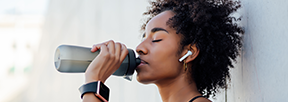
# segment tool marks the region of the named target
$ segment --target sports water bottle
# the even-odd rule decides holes
[[[68,73],[78,73],[85,72],[87,68],[92,61],[100,52],[100,50],[98,50],[95,52],[91,52],[91,48],[87,47],[78,46],[70,45],[61,45],[57,47],[54,58],[54,63],[56,68],[59,72]],[[117,70],[111,75],[122,76],[126,79],[130,80],[131,82],[131,79],[136,67],[141,63],[141,60],[140,59],[135,57],[135,54],[133,50],[132,49],[128,49],[129,53],[128,54],[125,58],[118,70]]]

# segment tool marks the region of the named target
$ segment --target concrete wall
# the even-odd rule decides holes
[[[232,79],[231,88],[227,92],[227,102],[280,102],[287,101],[288,91],[287,84],[288,86],[288,74],[287,76],[288,68],[288,52],[287,54],[288,46],[288,20],[288,0],[242,0],[243,7],[240,12],[243,17],[243,21],[241,22],[245,28],[246,32],[244,38],[244,47],[241,58],[240,57],[238,61],[237,68],[231,71]]]

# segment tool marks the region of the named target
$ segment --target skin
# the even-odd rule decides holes
[[[99,80],[103,82],[104,83],[108,77],[112,75],[120,66],[123,61],[128,53],[128,51],[125,45],[120,43],[115,43],[115,42],[111,40],[100,44],[94,45],[91,50],[91,52],[95,52],[100,49],[101,49],[101,51],[97,57],[91,62],[87,69],[85,73],[85,82],[87,83],[94,82]],[[100,100],[95,97],[94,93],[88,93],[83,96],[83,102],[101,102]]]
[[[149,21],[145,29],[145,36],[142,42],[137,46],[136,50],[139,55],[142,61],[140,65],[136,68],[137,74],[137,80],[144,84],[148,84],[152,83],[156,84],[159,90],[163,102],[186,102],[190,100],[194,97],[201,95],[197,90],[196,84],[191,78],[187,77],[190,76],[187,70],[185,71],[183,66],[183,62],[177,61],[188,52],[189,49],[193,54],[187,57],[184,61],[188,63],[188,67],[192,65],[188,62],[192,62],[197,56],[199,52],[195,45],[191,45],[185,46],[183,51],[179,52],[181,38],[180,34],[176,34],[176,31],[172,28],[165,24],[175,14],[171,11],[164,11],[153,18]],[[123,44],[112,41],[108,41],[100,44],[94,45],[91,51],[94,52],[101,48],[100,53],[93,61],[88,67],[85,73],[86,83],[92,82],[100,80],[104,83],[109,76],[118,69],[128,52],[127,48]],[[83,102],[100,102],[92,93],[84,94]],[[192,102],[211,102],[210,100],[200,97]]]

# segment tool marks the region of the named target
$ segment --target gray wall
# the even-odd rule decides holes
[[[287,101],[288,91],[288,74],[287,76],[288,68],[288,52],[287,54],[288,46],[288,20],[288,0],[242,0],[243,7],[240,12],[243,17],[243,21],[241,22],[245,28],[246,32],[244,38],[244,47],[241,58],[239,58],[237,68],[231,71],[232,78],[231,89],[228,90],[227,95],[228,102],[280,102]]]

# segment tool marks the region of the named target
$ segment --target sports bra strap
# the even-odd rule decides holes
[[[203,96],[197,96],[193,98],[188,102],[192,102],[196,99],[200,97],[205,97]]]

